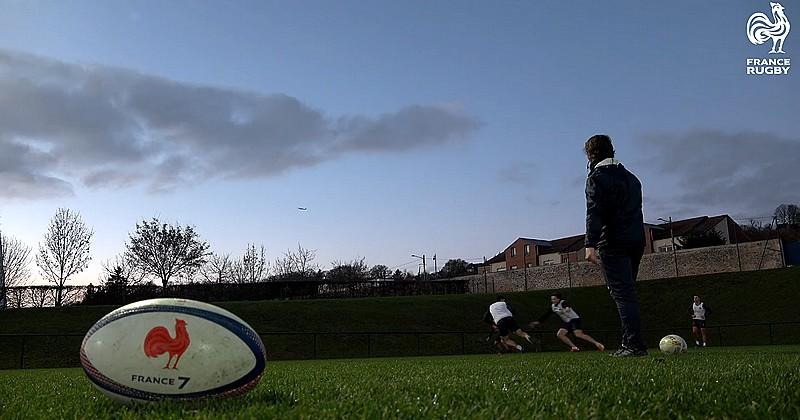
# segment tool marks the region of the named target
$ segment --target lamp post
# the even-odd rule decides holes
[[[673,229],[673,225],[671,216],[666,220],[662,218],[658,218],[658,220],[668,223],[669,225],[671,239],[673,255],[675,276],[677,279],[678,275],[678,268],[676,251],[676,247]]]
[[[425,274],[427,274],[426,265],[426,258],[424,254],[422,256],[418,256],[418,255],[413,254],[410,256],[421,259],[422,263],[422,267],[424,275]]]
[[[5,310],[6,308],[6,293],[5,272],[4,251],[3,236],[1,231],[0,234],[0,311]]]

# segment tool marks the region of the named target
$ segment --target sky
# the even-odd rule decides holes
[[[782,76],[745,75],[745,62],[748,57],[768,58],[770,45],[752,45],[746,35],[746,19],[757,11],[771,16],[769,1],[572,2],[484,1],[5,1],[0,16],[0,229],[36,249],[54,212],[61,206],[79,212],[93,232],[92,263],[73,284],[97,283],[101,263],[120,253],[137,221],[154,217],[167,222],[193,225],[215,252],[240,255],[248,243],[263,244],[271,260],[300,245],[314,250],[321,267],[362,257],[368,262],[417,272],[415,255],[438,256],[439,268],[449,258],[476,260],[493,256],[519,237],[551,239],[584,232],[586,162],[581,145],[592,134],[605,133],[613,138],[618,158],[643,181],[645,220],[727,214],[739,219],[770,216],[777,204],[800,202],[800,122],[799,67]],[[800,38],[790,31],[781,58],[791,58],[800,46]],[[800,1],[782,1],[789,22],[800,15]]]

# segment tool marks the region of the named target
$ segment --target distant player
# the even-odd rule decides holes
[[[509,337],[512,333],[532,343],[531,338],[528,334],[519,327],[517,322],[514,318],[512,310],[505,300],[504,296],[497,296],[496,302],[489,306],[488,312],[498,329],[501,343],[507,348],[512,348],[522,352],[523,347]]]
[[[548,319],[554,313],[560,317],[564,324],[557,332],[557,337],[568,346],[572,352],[577,352],[581,350],[568,338],[568,333],[574,333],[575,337],[579,338],[592,344],[602,353],[605,349],[604,345],[595,340],[583,331],[581,319],[578,314],[567,301],[563,299],[560,293],[555,293],[550,296],[551,302],[551,308],[536,321],[530,324],[535,327]]]
[[[708,335],[706,327],[706,322],[707,318],[711,313],[711,308],[706,303],[701,300],[700,296],[696,295],[693,298],[693,303],[689,309],[692,325],[692,334],[695,338],[696,347],[706,347],[708,342]]]

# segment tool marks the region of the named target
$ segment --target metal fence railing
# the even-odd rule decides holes
[[[488,331],[376,331],[372,332],[265,332],[259,333],[267,348],[269,360],[290,360],[344,358],[398,357],[441,355],[477,354],[494,352],[491,342],[487,342]],[[79,366],[78,353],[84,334],[77,333],[47,334],[0,334],[0,369],[66,367]],[[785,322],[715,325],[709,326],[711,346],[800,344],[800,321]],[[528,349],[535,351],[562,351],[565,347],[550,330],[537,330],[532,333],[537,343]],[[693,342],[690,327],[648,329],[643,331],[647,343],[652,347],[656,347],[659,339],[666,334],[680,334],[691,346]],[[611,349],[619,345],[620,332],[616,330],[586,330],[595,338],[603,342]],[[574,340],[581,346],[589,346],[584,342]]]

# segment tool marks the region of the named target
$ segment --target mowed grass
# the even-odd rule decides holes
[[[684,355],[666,357],[653,353],[647,358],[619,360],[597,353],[536,353],[503,356],[491,355],[280,362],[270,363],[261,384],[249,394],[236,399],[179,404],[173,403],[127,407],[113,403],[93,388],[80,369],[59,369],[0,371],[0,418],[208,418],[482,418],[800,418],[800,346],[776,346],[767,347],[711,348],[691,351]]]

